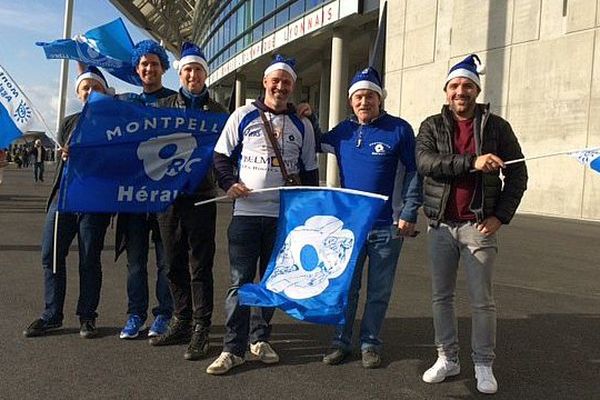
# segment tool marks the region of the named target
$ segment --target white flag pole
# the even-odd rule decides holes
[[[57,270],[57,239],[58,225],[59,213],[57,210],[55,213],[54,225],[53,234],[53,274],[56,274]]]
[[[357,190],[342,188],[323,187],[315,186],[284,186],[282,187],[276,187],[259,189],[255,189],[250,192],[250,195],[257,193],[262,193],[283,190],[301,189],[310,190],[321,190],[319,189],[334,191],[356,194],[372,197],[379,198],[387,202],[388,196],[384,195]],[[230,197],[226,195],[225,196],[221,196],[207,200],[197,202],[193,205],[198,206],[221,200],[227,199]]]

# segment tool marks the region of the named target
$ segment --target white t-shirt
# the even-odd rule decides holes
[[[257,107],[252,104],[238,108],[229,118],[215,147],[215,152],[222,154],[237,161],[239,181],[244,183],[249,189],[258,189],[283,186],[284,182],[275,153],[265,131],[264,126]],[[265,111],[266,118],[270,121],[281,150],[282,156],[289,174],[295,174],[304,171],[314,170],[318,168],[316,156],[314,131],[308,119],[302,118],[295,114],[275,114]],[[279,192],[274,192],[252,194],[248,197],[237,199],[234,206],[234,216],[260,216],[279,217]]]

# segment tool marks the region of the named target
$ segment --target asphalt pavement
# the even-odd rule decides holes
[[[78,291],[76,240],[67,261],[68,283],[64,325],[62,329],[40,338],[24,338],[21,331],[43,311],[43,294],[40,249],[45,200],[50,188],[52,172],[48,170],[46,183],[33,183],[33,170],[8,166],[0,189],[0,399],[400,399],[465,399],[490,397],[477,393],[470,355],[470,313],[462,269],[457,290],[462,373],[440,384],[425,384],[420,376],[435,360],[425,233],[404,243],[392,299],[383,328],[384,362],[379,370],[362,369],[358,348],[349,362],[339,366],[328,366],[321,362],[332,333],[331,327],[300,323],[277,311],[274,321],[272,344],[281,356],[280,364],[268,366],[252,360],[222,377],[208,376],[204,370],[221,351],[224,315],[224,300],[229,278],[226,233],[232,205],[226,201],[218,204],[217,249],[215,264],[215,305],[209,358],[194,362],[183,360],[185,345],[157,348],[149,346],[145,338],[127,341],[118,339],[118,335],[126,318],[126,268],[124,256],[114,263],[114,227],[109,227],[102,259],[104,276],[98,323],[100,336],[91,340],[81,339],[75,309]],[[525,215],[517,215],[511,224],[500,230],[500,253],[496,264],[495,289],[498,307],[497,358],[493,368],[499,383],[498,399],[600,399],[600,223]],[[148,273],[153,286],[156,268],[151,250]],[[427,230],[422,220],[420,231]]]

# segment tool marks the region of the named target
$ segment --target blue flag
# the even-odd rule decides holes
[[[18,86],[3,68],[0,65],[0,150],[6,148],[16,139],[20,137],[29,130],[34,121],[34,111],[33,106]]]
[[[280,214],[276,241],[272,255],[261,284],[245,284],[239,290],[239,301],[241,305],[264,307],[278,307],[294,318],[310,322],[326,324],[342,324],[348,300],[348,294],[357,259],[369,232],[387,197],[368,193],[342,189],[304,187],[300,188],[280,188]]]
[[[572,153],[570,154],[574,157],[581,163],[589,167],[596,172],[600,173],[600,148],[593,149],[586,149]]]
[[[228,116],[224,114],[183,109],[157,108],[119,100],[93,92],[89,97],[69,143],[69,157],[64,169],[59,192],[59,212],[162,212],[181,193],[192,193],[201,182],[212,164],[213,149]]]
[[[36,45],[41,46],[45,53],[47,59],[69,59],[79,61],[87,65],[101,67],[114,76],[128,83],[138,86],[142,86],[141,80],[135,71],[135,67],[131,63],[131,54],[134,44],[122,20],[119,18],[111,22],[93,29],[72,39],[60,39],[49,43],[37,41]]]

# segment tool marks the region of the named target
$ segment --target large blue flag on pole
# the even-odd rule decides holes
[[[32,126],[36,117],[43,123],[44,123],[33,105],[16,83],[0,65],[0,150],[6,148],[16,139],[20,137],[28,131]]]
[[[47,59],[69,59],[79,61],[87,65],[101,67],[114,76],[128,83],[138,86],[142,85],[140,78],[135,72],[135,68],[131,63],[131,54],[134,44],[122,20],[119,18],[111,22],[90,30],[82,35],[78,35],[71,39],[62,39],[51,42],[37,42],[36,45],[41,46],[45,53]]]
[[[59,212],[162,212],[181,193],[192,193],[201,182],[211,165],[214,146],[227,119],[227,114],[206,112],[197,110],[158,108],[123,101],[93,92],[83,109],[80,119],[69,143],[69,157],[64,169],[59,192]]]
[[[245,284],[239,290],[239,300],[241,305],[264,307],[278,307],[294,318],[310,322],[326,324],[343,324],[348,298],[348,292],[359,253],[376,218],[387,197],[380,195],[344,189],[302,187],[298,188],[280,188],[280,215],[275,246],[265,274],[260,284]]]

